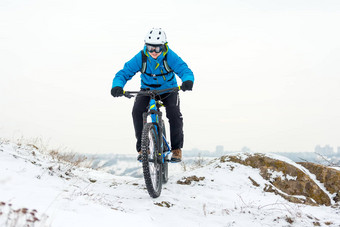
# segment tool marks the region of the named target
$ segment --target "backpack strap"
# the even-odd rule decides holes
[[[154,74],[146,73],[147,63],[147,57],[143,50],[141,51],[142,57],[142,66],[140,71],[142,74],[146,74],[146,75],[154,77],[155,76],[163,76],[168,74],[172,72],[174,71],[170,68],[170,67],[167,62],[167,53],[164,57],[163,62],[164,67],[167,72],[167,73],[158,74]]]
[[[140,71],[143,75],[146,71],[147,61],[147,57],[144,52],[143,50],[141,51],[142,57],[142,67]]]
[[[173,72],[173,71],[170,67],[167,62],[167,53],[164,57],[163,62],[163,64],[165,68],[168,73]]]

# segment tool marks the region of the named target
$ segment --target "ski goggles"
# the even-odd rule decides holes
[[[146,45],[146,48],[148,52],[153,53],[151,52],[159,53],[163,51],[163,45],[159,45],[155,46],[151,45]]]

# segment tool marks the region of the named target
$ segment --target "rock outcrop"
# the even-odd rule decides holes
[[[269,182],[269,183],[264,186],[263,191],[272,192],[281,196],[291,202],[300,203],[311,205],[322,205],[331,206],[331,199],[327,193],[312,179],[308,173],[302,170],[303,168],[299,168],[284,161],[268,157],[262,154],[243,154],[241,155],[232,155],[222,156],[220,159],[221,162],[229,161],[256,168],[260,170],[260,175]],[[330,175],[330,171],[323,171],[319,169],[314,172],[320,172],[320,182],[326,182],[326,175]],[[333,191],[329,191],[332,195],[336,190],[340,190],[336,187],[332,187]],[[337,179],[340,183],[340,175],[333,179]],[[329,187],[325,186],[328,191]],[[321,181],[321,178],[325,180]],[[256,184],[252,181],[254,185]]]
[[[328,167],[318,164],[307,162],[301,162],[297,163],[303,166],[316,176],[317,180],[324,184],[325,188],[332,194],[332,198],[335,202],[339,202],[340,200],[340,171],[337,170],[330,167]]]

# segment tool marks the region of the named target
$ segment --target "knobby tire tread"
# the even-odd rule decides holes
[[[162,183],[165,184],[168,182],[168,162],[164,162],[162,166]],[[165,140],[166,140],[166,131],[164,122],[162,119],[163,136],[164,134]],[[163,154],[167,149],[165,142],[166,144],[166,142],[167,141],[163,141]],[[164,140],[164,138],[162,139]]]
[[[156,198],[160,196],[162,187],[162,166],[160,166],[159,170],[161,170],[157,172],[157,179],[158,177],[157,186],[156,184],[157,188],[155,191],[151,177],[149,165],[149,157],[148,153],[149,147],[149,131],[154,131],[150,134],[154,137],[155,143],[159,143],[155,127],[152,123],[146,123],[143,128],[141,145],[142,153],[142,157],[143,173],[145,181],[146,186],[149,194],[152,198]],[[158,144],[155,144],[155,149],[159,148]],[[156,152],[158,153],[158,149]]]

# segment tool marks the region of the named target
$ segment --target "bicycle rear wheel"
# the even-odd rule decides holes
[[[165,157],[164,159],[165,161],[162,165],[162,183],[164,184],[168,182],[168,165],[167,158],[169,157]],[[168,149],[166,145],[167,141],[166,143],[166,131],[164,123],[164,121],[162,121],[163,129],[163,133],[164,137],[162,143],[163,141],[163,155],[166,151],[167,152]]]
[[[168,182],[168,162],[164,162],[162,165],[162,183],[164,184]]]
[[[162,165],[160,160],[159,151],[159,141],[155,126],[150,123],[144,125],[142,136],[141,146],[142,152],[142,158],[143,172],[146,185],[148,192],[151,197],[156,198],[160,196],[162,187]]]

